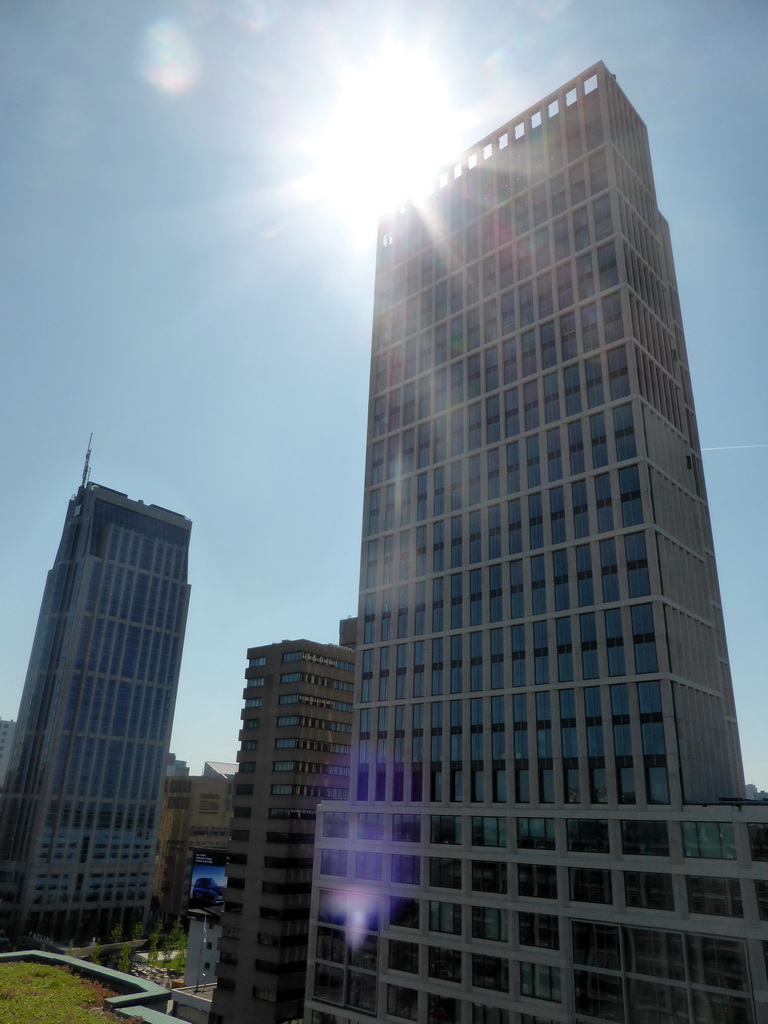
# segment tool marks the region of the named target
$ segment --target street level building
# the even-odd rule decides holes
[[[189,595],[187,563],[191,523],[183,515],[127,498],[125,494],[88,482],[84,472],[83,483],[69,503],[60,546],[46,584],[22,699],[0,819],[0,919],[14,941],[34,932],[66,944],[105,936],[119,923],[127,932],[148,913],[153,880],[158,806],[162,791],[181,659]]]
[[[657,207],[645,127],[604,64],[597,64],[490,134],[447,168],[428,197],[383,219],[378,237],[350,799],[319,808],[306,1017],[311,1024],[418,1021],[427,1024],[530,1024],[587,1022],[765,1024],[768,926],[768,807],[744,800],[744,783],[689,370],[667,225]]]
[[[344,647],[300,639],[249,649],[233,805],[232,829],[217,973],[218,983],[212,1006],[211,1024],[236,1024],[249,1020],[270,1024],[302,1018],[316,809],[321,799],[345,799],[349,794],[349,769],[355,653]]]

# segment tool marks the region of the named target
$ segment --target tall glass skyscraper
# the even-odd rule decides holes
[[[745,802],[743,776],[687,357],[667,226],[657,207],[645,127],[604,65],[599,63],[486,137],[446,170],[425,202],[405,206],[380,226],[373,332],[351,801],[324,804],[319,817],[306,1019],[313,1024],[411,1020],[433,1024],[522,1024],[594,1021],[721,1024],[768,1021],[765,960],[768,938],[768,807]]]
[[[116,923],[127,928],[146,917],[152,892],[157,810],[165,772],[188,607],[187,561],[191,522],[183,516],[86,481],[69,503],[59,550],[47,580],[23,694],[0,822],[0,911],[3,926],[14,942],[35,931],[67,944],[106,936]]]

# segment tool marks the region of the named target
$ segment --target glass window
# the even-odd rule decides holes
[[[477,987],[505,992],[509,992],[509,969],[507,959],[480,954],[472,954],[472,984]]]
[[[668,874],[636,872],[624,872],[625,895],[627,906],[661,910],[674,910],[674,898],[672,877]]]
[[[568,850],[576,852],[609,853],[608,821],[604,819],[567,819]]]
[[[550,899],[557,899],[557,871],[555,867],[550,865],[530,864],[518,864],[518,895]]]
[[[346,876],[347,872],[347,850],[323,849],[321,853],[320,873],[324,875]]]
[[[519,922],[519,944],[542,948],[559,949],[559,927],[558,918],[554,915],[520,912],[518,916]]]
[[[456,1024],[460,1019],[460,1002],[454,998],[433,994],[428,994],[428,1009],[427,1024]]]
[[[314,994],[317,998],[327,1002],[340,1004],[343,1002],[344,974],[343,968],[319,963],[315,971]]]
[[[502,1010],[501,1007],[484,1007],[473,1001],[472,1008],[472,1024],[509,1024],[509,1010]]]
[[[750,823],[748,826],[751,851],[753,860],[764,861],[768,861],[768,824],[756,823]]]
[[[485,907],[472,907],[472,937],[481,938],[496,941],[507,941],[508,936],[507,923],[508,914],[506,909]]]
[[[635,855],[668,856],[669,851],[667,824],[663,821],[629,820],[621,820],[622,848],[624,854]]]
[[[554,818],[517,818],[517,844],[519,849],[540,849],[555,850],[555,837]]]
[[[607,870],[584,868],[569,868],[570,884],[570,897],[573,901],[599,903],[612,903],[611,873]]]
[[[495,847],[506,847],[506,822],[504,818],[496,817],[472,817],[472,845]]]
[[[556,1002],[561,1002],[560,972],[559,968],[541,964],[520,962],[520,982],[522,995],[534,998]]]
[[[683,841],[684,857],[699,858],[734,859],[736,855],[734,841],[733,826],[729,823],[705,822],[693,822],[683,821],[681,825]]]
[[[624,539],[626,556],[628,589],[630,597],[640,597],[650,595],[650,584],[645,537],[643,533],[625,535]]]
[[[419,928],[419,915],[420,905],[418,900],[410,898],[394,897],[390,897],[390,925],[399,927],[414,928]]]
[[[387,1013],[411,1020],[418,1020],[418,991],[398,986],[387,985]]]
[[[356,852],[355,877],[360,878],[379,880],[382,878],[382,867],[383,855],[379,853]]]
[[[756,880],[755,883],[756,896],[758,905],[758,913],[761,920],[768,920],[768,881]]]
[[[430,842],[437,843],[456,845],[461,843],[461,818],[456,816],[432,815],[430,821]]]
[[[349,834],[349,825],[348,814],[345,812],[327,812],[323,818],[323,835],[329,837],[346,838]]]
[[[637,453],[631,405],[619,406],[613,411],[614,429],[614,435],[617,461],[622,461],[635,457]]]
[[[391,881],[406,884],[419,884],[420,880],[420,857],[411,855],[392,855],[391,862]]]
[[[620,978],[597,973],[578,970],[574,972],[575,1008],[577,1013],[610,1021],[624,1021],[624,1004],[622,982]]]
[[[376,1014],[376,976],[368,974],[361,974],[356,971],[350,971],[347,976],[347,1005],[370,1014]]]
[[[450,888],[461,888],[461,861],[453,858],[440,858],[432,857],[430,860],[430,884],[434,886]]]
[[[627,468],[619,470],[619,484],[622,514],[622,524],[625,528],[641,524],[643,520],[639,473],[637,466],[631,466]]]
[[[698,876],[686,876],[689,909],[691,913],[736,917],[743,917],[743,910],[739,880],[735,878],[729,878]]]
[[[575,964],[613,970],[621,970],[621,951],[619,939],[619,928],[613,925],[579,921],[572,922],[573,960]]]
[[[461,982],[461,950],[429,946],[428,951],[428,976],[442,980],[459,983]]]
[[[658,668],[656,649],[653,610],[650,604],[634,605],[631,609],[632,626],[635,662],[635,669],[638,674],[652,672],[656,672]]]
[[[507,892],[507,868],[505,863],[496,861],[471,861],[471,882],[473,891],[503,893]]]
[[[361,813],[358,817],[358,821],[357,834],[359,839],[369,839],[374,840],[383,839],[384,832],[383,825],[383,815],[376,813]]]
[[[688,954],[690,980],[695,983],[734,990],[748,991],[749,985],[745,944],[742,940],[702,935],[687,935],[685,940]]]
[[[461,934],[462,926],[462,909],[460,905],[446,902],[429,901],[429,927],[430,931],[444,932],[452,934]]]
[[[645,928],[624,928],[623,932],[626,963],[625,968],[629,972],[667,978],[678,981],[685,981],[686,973],[683,952],[683,937],[677,933]]]

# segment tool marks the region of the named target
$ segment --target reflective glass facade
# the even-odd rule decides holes
[[[767,808],[747,806],[685,344],[667,225],[657,208],[645,127],[604,65],[599,63],[487,137],[445,170],[424,202],[405,205],[380,225],[376,282],[362,556],[356,737],[347,842],[322,838],[320,858],[347,851],[332,877],[315,867],[317,927],[324,929],[308,976],[308,1023],[411,1019],[454,1024],[529,1024],[540,1021],[765,1021],[765,865],[751,859],[749,839],[759,846]],[[410,848],[403,849],[402,816],[410,820]],[[365,837],[372,817],[377,820],[377,842]],[[355,952],[361,944],[373,953],[362,963]]]
[[[4,925],[14,937],[36,931],[67,943],[107,935],[116,923],[128,928],[148,911],[154,865],[157,808],[164,778],[188,606],[187,559],[191,522],[179,514],[128,499],[124,494],[88,483],[70,501],[60,547],[46,585],[23,695],[8,781],[2,804],[2,877]]]

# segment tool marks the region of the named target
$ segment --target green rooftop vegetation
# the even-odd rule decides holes
[[[65,967],[54,967],[32,962],[15,961],[0,963],[0,1024],[84,1024],[142,1024],[142,1017],[125,1018],[102,1009],[105,999],[115,995],[98,982],[74,974]]]

